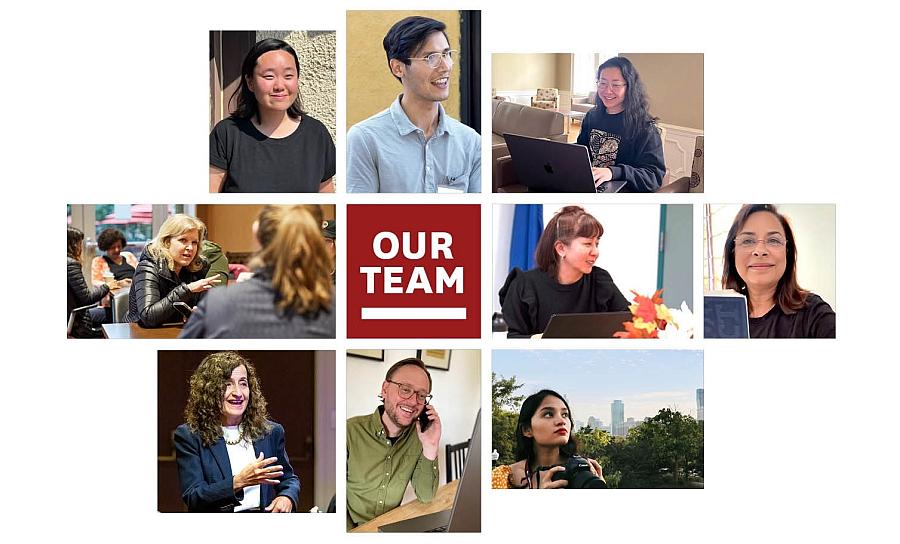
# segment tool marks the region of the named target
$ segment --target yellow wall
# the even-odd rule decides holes
[[[384,37],[393,24],[408,16],[417,15],[429,17],[444,22],[451,49],[460,50],[460,16],[459,11],[351,11],[347,10],[346,83],[346,102],[347,128],[387,108],[402,91],[401,85],[390,72],[382,42]],[[459,73],[457,61],[451,74],[449,99],[442,103],[450,117],[458,118],[460,106]],[[460,55],[467,54],[461,50]]]
[[[703,108],[703,54],[620,53],[633,62],[645,85],[650,98],[651,113],[659,118],[661,122],[703,130],[704,113]]]
[[[207,226],[209,239],[221,246],[224,252],[251,252],[256,250],[256,243],[252,234],[252,224],[264,205],[211,205],[197,205],[197,215]],[[335,206],[331,204],[321,205],[324,219],[335,219]]]
[[[557,74],[558,55],[551,53],[519,54],[509,54],[497,53],[492,56],[492,88],[498,90],[521,90],[543,88],[559,88]]]

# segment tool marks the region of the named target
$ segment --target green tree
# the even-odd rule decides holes
[[[634,458],[643,459],[645,463],[649,461],[650,467],[639,467],[658,471],[663,470],[671,474],[674,481],[674,486],[684,485],[684,479],[689,467],[702,473],[702,457],[703,435],[701,426],[696,420],[679,412],[665,408],[652,418],[633,429],[628,436],[628,442],[632,445]]]
[[[515,446],[515,432],[519,409],[524,396],[515,394],[523,385],[516,383],[516,377],[506,378],[497,378],[496,374],[492,373],[492,447],[499,453],[498,464],[510,464],[515,462],[514,454]]]

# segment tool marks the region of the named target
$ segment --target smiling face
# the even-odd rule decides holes
[[[774,289],[784,274],[786,267],[786,247],[777,248],[765,243],[766,240],[779,238],[786,241],[784,229],[776,214],[761,210],[750,215],[737,233],[736,239],[751,238],[759,241],[751,247],[742,248],[740,243],[735,243],[735,267],[738,274],[747,285],[748,289],[751,293]]]
[[[572,424],[570,418],[569,412],[563,400],[553,395],[547,395],[542,401],[535,413],[531,419],[530,428],[523,428],[522,431],[525,437],[533,438],[535,445],[540,446],[563,446],[567,444],[570,436]]]
[[[559,264],[558,268],[560,278],[568,277],[574,272],[579,272],[582,274],[590,274],[599,254],[599,237],[576,237],[568,244],[563,243],[560,239],[556,241],[556,250],[559,257]]]
[[[390,65],[395,76],[400,77],[403,87],[405,98],[427,102],[437,102],[446,100],[449,96],[449,79],[452,69],[453,63],[448,57],[444,57],[435,68],[431,68],[425,60],[411,60],[409,66],[397,59],[392,59]],[[445,34],[439,30],[431,33],[421,45],[411,56],[419,58],[428,56],[433,53],[443,53],[451,50]]]
[[[384,414],[396,427],[405,428],[414,424],[415,420],[425,405],[418,400],[418,394],[426,395],[430,393],[428,377],[421,368],[411,365],[405,365],[396,369],[389,381],[383,381],[381,394],[384,399]],[[412,395],[407,400],[401,397],[398,384],[408,385],[417,393]]]
[[[245,365],[239,365],[232,372],[230,376],[226,379],[224,384],[225,388],[222,409],[222,424],[228,426],[239,425],[250,401],[250,389],[247,371]]]
[[[194,229],[173,237],[169,240],[169,254],[173,260],[177,272],[183,267],[190,265],[196,255],[199,248],[199,235],[198,230]]]
[[[294,57],[286,51],[280,50],[273,50],[260,55],[257,60],[252,77],[247,77],[247,85],[254,95],[260,110],[277,111],[286,111],[296,100],[298,92],[298,72]]]
[[[624,109],[624,103],[627,86],[621,71],[618,67],[609,67],[602,70],[598,81],[598,94],[608,113],[615,114],[622,112]]]

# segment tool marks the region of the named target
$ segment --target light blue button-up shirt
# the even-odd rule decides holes
[[[481,136],[471,128],[447,116],[441,104],[439,104],[438,124],[431,138],[426,140],[423,130],[412,123],[400,105],[400,95],[389,108],[353,126],[347,134],[347,191],[352,193],[396,192],[417,193],[436,193],[441,186],[441,192],[464,192],[475,193],[481,191]]]

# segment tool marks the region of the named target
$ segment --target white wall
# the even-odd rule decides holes
[[[578,204],[601,222],[605,232],[600,240],[599,255],[596,265],[607,270],[622,293],[630,301],[632,288],[649,297],[656,289],[657,279],[659,227],[659,204]],[[494,276],[492,297],[493,311],[500,312],[500,306],[497,294],[508,274],[508,259],[514,204],[500,204],[494,206],[493,222],[494,230]],[[544,225],[566,204],[544,204]]]
[[[439,453],[440,483],[445,481],[444,445],[466,441],[471,437],[476,415],[480,407],[480,387],[481,367],[479,350],[451,350],[449,371],[429,368],[432,379],[433,405],[440,415],[442,426],[442,433]],[[416,356],[416,349],[406,350],[384,350],[385,361],[376,361],[347,355],[347,418],[372,413],[381,402],[378,398],[385,375],[390,366],[402,359]],[[407,489],[407,499],[411,491]]]
[[[777,205],[778,211],[787,217],[793,230],[798,254],[797,267],[797,279],[800,286],[817,294],[837,311],[836,288],[836,213],[834,204],[785,204]],[[711,205],[712,215],[713,262],[716,279],[714,289],[721,289],[722,257],[725,238],[730,227],[741,206],[739,203],[727,205]]]

